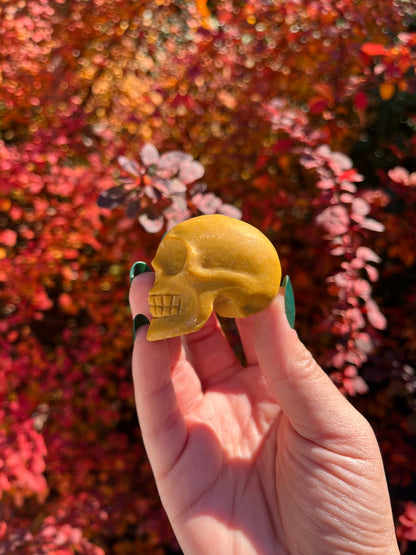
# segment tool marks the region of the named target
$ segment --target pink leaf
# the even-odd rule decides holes
[[[399,40],[405,44],[414,45],[416,45],[416,34],[415,32],[411,33],[401,32],[403,33],[399,33],[398,36]]]
[[[195,195],[192,199],[193,202],[200,212],[204,214],[213,214],[217,213],[218,209],[221,207],[222,203],[221,199],[211,192],[206,194],[199,194]]]
[[[348,213],[345,207],[341,205],[337,205],[329,207],[319,214],[316,218],[317,223],[323,227],[326,231],[333,235],[340,235],[345,233],[348,231],[350,220]]]
[[[415,524],[416,526],[416,503],[410,501],[405,504],[405,514],[411,522]]]
[[[331,277],[330,280],[331,281],[336,285],[341,288],[345,289],[349,284],[351,280],[346,272],[340,272]]]
[[[346,204],[352,203],[355,197],[350,193],[346,193],[346,192],[340,194],[340,201]]]
[[[242,214],[241,210],[234,206],[229,204],[224,203],[219,209],[218,212],[221,214],[237,219],[241,219],[242,215]]]
[[[362,216],[364,216],[368,214],[370,210],[370,206],[367,201],[361,198],[355,198],[352,202],[351,208],[353,213]]]
[[[379,274],[377,269],[373,266],[369,264],[365,264],[365,269],[369,278],[371,282],[375,282],[378,280]]]
[[[410,175],[406,168],[398,166],[388,171],[388,176],[394,181],[403,185],[408,186],[416,186],[416,172],[410,173]]]
[[[372,230],[370,231],[382,232],[385,230],[385,226],[382,223],[370,218],[365,218],[361,223],[361,227],[365,229]]]
[[[375,328],[381,330],[385,329],[387,325],[387,321],[384,315],[380,311],[378,306],[374,300],[370,299],[366,301],[367,317],[371,325]]]
[[[367,385],[361,376],[356,376],[353,378],[349,378],[347,377],[343,379],[343,386],[348,395],[353,396],[358,393],[359,394],[364,394],[368,392],[368,387]]]
[[[312,169],[317,167],[321,164],[320,163],[316,158],[309,155],[305,155],[300,158],[300,163],[307,169]]]
[[[351,262],[351,268],[358,270],[364,267],[364,262],[362,259],[358,258],[354,258]]]
[[[141,214],[138,218],[139,222],[145,230],[149,233],[157,233],[162,230],[164,224],[164,220],[163,216],[159,216],[155,218],[151,218],[146,214]]]
[[[161,155],[158,163],[158,175],[160,171],[166,171],[173,172],[172,175],[174,175],[179,169],[182,164],[186,162],[190,162],[192,160],[192,156],[182,151],[171,151],[165,153]]]
[[[118,162],[119,164],[125,171],[138,177],[140,174],[140,167],[137,162],[131,160],[124,156],[119,156],[118,158]]]
[[[186,201],[185,195],[172,195],[171,199],[172,201],[171,205],[164,210],[164,215],[167,220],[167,228],[168,230],[175,226],[176,224],[189,218],[191,214]]]
[[[148,167],[154,164],[157,164],[159,160],[159,153],[155,146],[150,143],[146,143],[140,151],[140,157],[144,165]]]
[[[368,281],[367,281],[363,279],[357,279],[354,283],[354,291],[357,296],[365,300],[370,298],[371,292],[371,286]]]
[[[187,190],[186,184],[185,184],[180,180],[176,178],[171,178],[173,179],[168,180],[168,189],[170,194],[185,193]]]
[[[369,261],[373,262],[378,263],[382,260],[381,259],[374,251],[367,247],[361,246],[357,248],[356,255],[359,258],[365,261]]]
[[[150,185],[146,185],[144,188],[144,192],[148,198],[155,202],[158,200],[158,195],[154,187]]]
[[[352,328],[355,330],[361,329],[365,327],[365,321],[360,309],[355,307],[353,308],[347,309],[345,312],[345,316],[347,320],[351,323]]]
[[[155,188],[159,190],[163,194],[166,196],[173,195],[171,194],[185,193],[187,189],[185,185],[180,180],[176,178],[164,179],[158,178],[156,177],[153,182]]]
[[[368,354],[372,352],[373,348],[373,343],[371,338],[369,334],[362,332],[358,334],[357,334],[355,338],[355,343],[358,349],[362,351],[363,353]]]
[[[195,161],[192,161],[185,163],[180,166],[178,178],[186,185],[198,180],[198,179],[202,178],[205,172],[204,167],[199,162]]]
[[[169,192],[169,184],[170,180],[168,179],[161,178],[155,177],[153,180],[152,184],[155,189],[156,189],[161,193],[166,196],[168,196]]]
[[[337,151],[332,151],[329,157],[329,165],[334,171],[337,175],[341,174],[342,176],[346,169],[347,170],[352,169],[352,160],[346,155],[342,153]]]
[[[340,185],[340,189],[346,191],[350,193],[354,193],[357,191],[357,187],[354,184],[347,181],[342,181]]]
[[[345,248],[342,246],[338,246],[334,248],[330,251],[331,256],[332,255],[335,256],[339,256],[345,254]]]
[[[405,168],[401,166],[396,166],[396,167],[388,171],[388,176],[394,181],[401,184],[408,185],[407,184],[409,180],[409,173],[406,168]]]
[[[333,189],[335,186],[334,180],[326,178],[324,179],[322,179],[317,182],[317,187],[324,190]]]

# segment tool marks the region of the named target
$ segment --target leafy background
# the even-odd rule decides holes
[[[179,552],[156,492],[136,421],[130,373],[131,317],[127,304],[129,267],[138,259],[150,262],[164,231],[176,222],[196,214],[221,212],[245,219],[265,232],[277,247],[285,274],[290,274],[297,300],[297,331],[340,388],[374,425],[384,459],[401,550],[410,554],[416,539],[415,437],[416,429],[416,271],[416,11],[412,0],[209,1],[159,0],[3,0],[0,7],[0,361],[0,554],[159,554]]]

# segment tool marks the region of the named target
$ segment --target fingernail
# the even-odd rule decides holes
[[[133,282],[132,281],[136,276],[146,272],[150,272],[152,271],[150,267],[144,262],[140,261],[136,261],[133,265],[130,270],[130,282]]]
[[[150,324],[149,320],[145,315],[141,314],[137,314],[134,319],[133,322],[133,341],[134,341],[137,331],[141,326]]]
[[[288,321],[291,327],[294,328],[296,310],[295,309],[295,301],[294,294],[291,282],[289,276],[285,276],[283,280],[282,285],[285,291],[284,300],[285,298],[285,310]]]

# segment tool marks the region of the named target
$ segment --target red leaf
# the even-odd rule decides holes
[[[369,43],[362,44],[361,51],[370,56],[384,55],[386,52],[385,46],[379,43]]]
[[[309,110],[310,114],[314,115],[321,114],[328,106],[328,104],[326,100],[322,98],[318,97],[313,97],[309,105]]]
[[[277,153],[281,153],[290,151],[293,147],[293,142],[294,142],[292,138],[283,138],[278,140],[273,144],[272,148],[273,152]]]
[[[359,91],[355,96],[353,100],[355,108],[358,110],[363,111],[367,108],[368,104],[368,100],[367,97],[363,91]]]
[[[11,247],[15,245],[17,240],[17,234],[14,230],[6,229],[4,231],[0,232],[0,243],[2,243],[7,246]]]
[[[358,173],[356,169],[355,168],[351,168],[346,170],[341,174],[337,177],[339,181],[360,182],[364,180],[364,176]]]

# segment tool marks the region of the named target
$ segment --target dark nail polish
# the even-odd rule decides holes
[[[152,271],[150,267],[144,262],[140,261],[134,263],[130,270],[130,282],[133,282],[132,281],[136,276],[146,272],[150,272]]]
[[[150,324],[149,320],[145,315],[141,314],[137,314],[134,319],[133,322],[133,341],[134,341],[136,334],[137,331],[141,326]]]
[[[284,287],[285,291],[285,309],[287,318],[289,323],[292,328],[294,328],[296,310],[295,309],[295,301],[294,294],[291,282],[289,276],[285,276],[282,283],[282,287]]]

